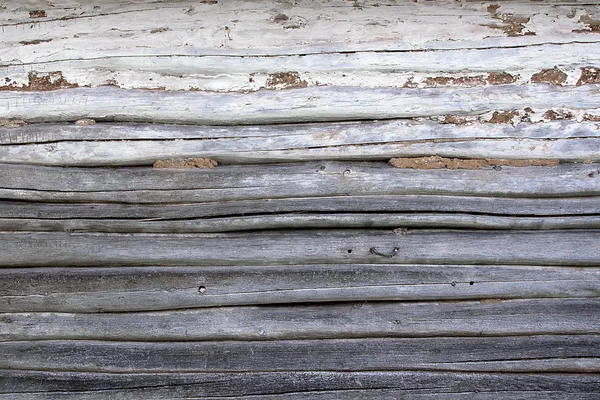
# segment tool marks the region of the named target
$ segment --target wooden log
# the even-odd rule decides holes
[[[384,195],[382,196],[348,196],[326,197],[280,198],[215,202],[203,202],[183,204],[130,204],[108,203],[41,203],[10,201],[0,201],[0,218],[45,219],[134,219],[171,220],[249,215],[292,214],[318,213],[322,215],[329,213],[436,213],[479,214],[505,216],[567,216],[600,214],[600,202],[597,197],[541,198],[517,198],[458,196],[412,195],[400,196]]]
[[[224,267],[139,267],[117,268],[0,268],[0,309],[7,312],[123,312],[179,309],[222,306],[352,301],[387,301],[468,300],[493,299],[597,297],[600,292],[600,269],[591,267],[583,269],[561,267],[503,266],[403,265],[289,265],[268,267],[254,266]]]
[[[564,43],[594,41],[593,20],[598,18],[597,1],[506,2],[497,3],[413,3],[367,0],[355,5],[341,0],[321,2],[318,8],[309,3],[299,3],[291,7],[273,0],[251,3],[232,1],[212,3],[147,1],[124,4],[115,1],[101,0],[92,5],[83,4],[76,10],[35,4],[23,7],[18,3],[8,3],[0,14],[0,21],[6,37],[5,44],[6,60],[17,60],[26,65],[33,62],[116,56],[195,54],[199,55],[232,54],[244,55],[303,54],[318,52],[376,50],[412,50],[458,48],[518,47],[523,44]],[[203,23],[202,36],[197,33],[198,21]],[[34,9],[44,13],[32,17],[28,13]],[[236,14],[239,19],[231,20],[231,14]],[[333,30],[331,21],[336,21]]]
[[[252,341],[196,342],[113,342],[91,341],[34,341],[0,342],[0,347],[3,357],[0,361],[0,368],[14,370],[126,373],[134,372],[180,373],[199,372],[334,371],[404,371],[408,370],[482,372],[543,372],[600,373],[600,335],[539,336],[482,338],[470,337],[450,337],[395,339],[391,338],[377,339]]]
[[[300,215],[265,215],[204,219],[191,219],[173,221],[125,220],[104,219],[98,220],[66,219],[62,220],[34,219],[0,219],[0,231],[77,232],[134,233],[210,233],[286,229],[365,228],[439,228],[462,229],[539,229],[546,230],[569,229],[600,229],[600,216],[534,217],[510,217],[474,215],[420,214],[302,214]]]
[[[496,110],[510,110],[528,107],[542,109],[563,107],[586,110],[600,108],[600,95],[596,84],[583,85],[579,87],[564,87],[542,84],[525,86],[513,85],[501,85],[482,88],[436,88],[418,89],[402,88],[310,87],[286,91],[283,97],[279,91],[261,91],[241,94],[233,93],[126,90],[108,87],[82,88],[42,92],[14,92],[0,91],[0,118],[39,122],[73,121],[84,118],[108,121],[183,123],[194,124],[235,125],[383,119],[440,116],[448,114],[477,115]]]
[[[181,265],[224,265],[337,264],[387,264],[484,264],[596,266],[600,261],[598,246],[600,230],[533,231],[417,230],[398,232],[379,230],[308,230],[275,232],[168,235],[159,234],[57,233],[36,232],[30,233],[0,232],[0,267],[62,266]]]
[[[335,228],[339,229],[358,228],[438,228],[461,229],[539,229],[546,230],[569,229],[600,229],[600,216],[532,217],[514,217],[458,214],[459,215],[437,214],[330,214],[270,215],[240,216],[234,217],[203,219],[188,219],[164,221],[154,221],[146,219],[138,220],[102,219],[0,219],[0,231],[73,232],[134,233],[162,233],[167,234],[210,233],[286,229],[316,229]]]
[[[0,341],[48,340],[175,341],[238,340],[329,339],[383,337],[487,336],[553,335],[579,335],[600,334],[600,299],[561,299],[502,300],[474,302],[390,302],[305,305],[204,308],[180,311],[121,313],[0,313]]]
[[[35,90],[40,80],[49,77],[56,82],[61,81],[63,86],[97,87],[103,85],[111,85],[126,89],[142,89],[193,90],[228,92],[246,92],[264,89],[275,90],[314,86],[399,87],[482,86],[513,83],[520,85],[534,83],[540,71],[557,69],[562,76],[557,82],[571,86],[577,84],[589,66],[600,66],[600,45],[596,42],[580,41],[582,34],[570,43],[536,43],[517,41],[520,45],[505,48],[498,42],[486,48],[477,48],[477,43],[465,44],[475,48],[436,49],[417,51],[399,51],[395,50],[348,52],[342,48],[356,43],[338,44],[328,52],[322,53],[241,56],[232,54],[203,56],[200,49],[163,51],[159,54],[123,55],[122,49],[99,49],[96,54],[86,54],[76,58],[65,57],[64,52],[73,54],[73,48],[69,51],[62,50],[40,62],[35,59],[28,63],[10,60],[0,67],[0,76],[6,76],[0,83],[0,90]],[[21,59],[47,45],[21,46]],[[60,83],[49,87],[59,89]],[[448,41],[439,41],[444,45],[448,45]],[[295,48],[282,49],[295,52]],[[131,49],[134,54],[140,50]]]
[[[48,372],[42,371],[0,371],[0,399],[109,399],[117,397],[126,400],[143,398],[148,400],[183,397],[215,400],[224,397],[232,399],[281,399],[358,400],[366,397],[385,400],[401,398],[409,400],[441,399],[464,400],[517,399],[555,400],[568,399],[595,400],[599,389],[597,376],[592,374],[492,373],[455,373],[412,371],[388,372],[384,371],[362,372],[282,372],[248,373],[122,373],[117,374]]]
[[[276,198],[369,195],[454,195],[512,197],[580,197],[600,195],[599,164],[566,164],[553,167],[505,167],[480,170],[423,170],[395,168],[383,163],[345,163],[322,162],[294,164],[242,166],[226,166],[209,169],[187,169],[183,170],[143,168],[98,169],[44,167],[0,164],[0,198],[33,201],[105,202],[132,203],[183,203],[205,201],[220,201]]]
[[[198,140],[210,141],[213,150],[253,150],[268,149],[288,149],[306,147],[373,144],[393,142],[414,142],[429,141],[432,145],[438,142],[483,139],[515,139],[526,140],[599,138],[600,134],[595,123],[587,121],[576,122],[570,120],[512,124],[508,123],[482,123],[474,121],[464,124],[442,123],[434,121],[413,119],[407,120],[372,121],[332,123],[290,124],[242,126],[170,125],[163,124],[113,123],[101,123],[90,125],[64,124],[30,124],[15,128],[0,128],[0,145],[39,144],[57,142],[129,141],[130,145],[145,141],[173,140],[180,139],[188,143]]]
[[[149,127],[139,124],[99,124],[88,126],[49,124],[28,125],[15,129],[0,129],[0,158],[3,163],[82,166],[151,165],[156,159],[207,157],[222,163],[253,163],[319,160],[349,160],[388,159],[394,157],[414,157],[434,155],[463,158],[556,159],[567,161],[600,161],[600,140],[595,123],[586,122],[559,121],[533,124],[521,123],[515,126],[507,124],[472,123],[465,125],[459,125],[409,121],[332,124],[312,124],[242,127],[187,126],[153,125]]]

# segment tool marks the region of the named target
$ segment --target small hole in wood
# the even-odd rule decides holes
[[[469,284],[470,285],[474,285],[474,281],[470,281]]]
[[[349,254],[352,253],[352,249],[348,249],[347,251]]]
[[[204,286],[199,286],[198,291],[199,293],[204,294],[206,291],[206,287]]]

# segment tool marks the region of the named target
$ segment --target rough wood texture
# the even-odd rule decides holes
[[[435,213],[480,214],[506,216],[567,216],[600,214],[600,200],[596,197],[540,198],[516,198],[461,196],[411,195],[342,196],[331,197],[275,198],[252,200],[166,204],[73,203],[45,203],[6,201],[0,201],[0,218],[60,219],[136,219],[169,220],[248,215],[290,214],[317,213],[324,215],[337,212],[348,213]]]
[[[600,269],[594,267],[580,268],[516,266],[388,265],[288,265],[284,266],[188,267],[69,268],[0,268],[0,309],[6,312],[116,312],[160,310],[223,306],[298,303],[308,302],[373,301],[393,300],[407,301],[515,298],[595,298],[600,292]]]
[[[123,203],[179,203],[259,199],[361,195],[461,195],[511,197],[580,197],[600,195],[600,169],[598,164],[566,164],[553,167],[505,167],[482,170],[420,170],[395,168],[384,163],[355,163],[313,162],[297,164],[239,166],[226,166],[209,169],[188,169],[182,170],[139,168],[116,168],[112,169],[86,168],[62,168],[0,164],[0,198],[24,201],[114,202]]]
[[[583,110],[600,108],[599,85],[594,84],[571,88],[541,84],[524,86],[500,85],[487,88],[432,88],[422,89],[390,88],[316,87],[302,88],[286,91],[283,97],[279,92],[263,91],[248,93],[180,92],[136,90],[126,90],[106,87],[82,88],[44,92],[16,92],[0,91],[0,118],[10,118],[34,122],[72,121],[84,118],[109,121],[155,122],[226,125],[287,123],[442,116],[447,114],[476,115],[497,110],[521,109],[527,107],[542,109],[563,107]]]
[[[358,400],[373,396],[378,399],[392,400],[400,397],[411,400],[440,399],[475,399],[479,400],[502,399],[533,399],[546,400],[573,399],[596,400],[600,385],[596,375],[579,374],[453,373],[412,371],[400,372],[331,372],[209,373],[141,373],[137,374],[125,373],[112,374],[100,373],[68,373],[17,371],[1,371],[0,399],[108,399],[116,397],[127,400],[140,398],[160,400],[166,398],[218,399],[225,397],[233,399],[332,399]]]
[[[130,342],[56,341],[0,342],[0,347],[3,357],[0,361],[0,369],[126,373],[131,372],[212,372],[317,371],[394,371],[409,370],[495,372],[576,372],[585,373],[600,372],[600,336],[592,335],[572,336],[558,336],[422,338],[400,339],[385,338],[381,339],[245,341],[203,342]]]
[[[246,127],[187,126],[127,124],[98,124],[87,126],[52,124],[36,124],[10,129],[0,129],[0,161],[7,163],[83,166],[150,165],[157,159],[170,158],[207,157],[222,163],[255,163],[318,160],[360,160],[375,159],[386,160],[393,157],[412,157],[430,155],[465,158],[559,159],[565,161],[600,161],[600,140],[596,122],[560,121],[511,124],[499,124],[474,122],[463,125],[398,120],[390,122],[306,124],[302,125],[273,125]]]
[[[246,91],[325,85],[342,86],[419,86],[435,84],[476,85],[530,82],[543,70],[560,68],[566,84],[573,85],[580,79],[582,68],[599,64],[597,30],[599,14],[596,2],[503,2],[497,3],[453,2],[339,1],[290,3],[269,0],[260,2],[212,1],[200,3],[185,1],[122,2],[97,1],[92,4],[71,4],[67,7],[34,2],[23,7],[10,1],[0,13],[4,49],[2,59],[3,88],[31,90],[78,86],[114,85],[118,87],[179,90]]]
[[[542,299],[465,302],[407,302],[347,303],[333,304],[207,308],[176,311],[121,313],[0,313],[0,341],[45,340],[191,341],[196,340],[260,340],[389,337],[484,336],[496,336],[600,334],[600,299]]]
[[[307,1],[175,0],[7,1],[0,8],[0,399],[318,399],[597,400],[600,387],[600,9],[598,1],[445,1],[341,0]],[[154,169],[155,160],[192,159],[208,158],[213,169]],[[417,158],[446,157],[451,168],[486,164],[485,169],[423,170]],[[385,163],[396,156],[403,160],[399,169]]]
[[[449,228],[474,229],[600,229],[600,216],[534,217],[514,217],[471,215],[426,214],[331,214],[304,214],[298,215],[264,215],[203,219],[182,219],[174,221],[128,220],[102,219],[67,219],[63,220],[51,219],[0,219],[0,231],[79,232],[134,233],[209,233],[281,229],[366,228]]]
[[[404,233],[380,230],[363,230],[313,231],[307,230],[257,233],[197,234],[92,234],[0,232],[0,267],[57,266],[230,265],[258,265],[335,263],[454,264],[489,264],[595,266],[600,262],[600,230],[528,231],[494,231],[412,230]]]

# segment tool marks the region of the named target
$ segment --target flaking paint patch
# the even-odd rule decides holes
[[[582,15],[579,20],[579,22],[584,24],[585,25],[587,29],[579,29],[573,30],[573,32],[578,33],[595,33],[600,32],[600,20],[597,20],[592,18],[588,15]]]
[[[309,85],[306,80],[302,80],[298,72],[294,71],[289,71],[285,72],[277,72],[269,75],[266,81],[265,87],[268,89],[278,89],[301,88],[305,88]]]
[[[508,84],[516,82],[518,77],[506,72],[492,72],[487,74],[487,76],[481,75],[453,77],[426,77],[423,81],[424,87],[449,87],[453,86],[466,87],[473,87],[489,85],[493,85]],[[409,86],[408,80],[404,85],[404,87],[415,87],[413,86]]]
[[[600,84],[600,69],[595,67],[585,67],[581,69],[581,74],[579,79],[576,84],[576,86],[581,86],[585,84]]]
[[[530,30],[525,31],[526,27],[525,25],[530,22],[530,18],[516,15],[512,13],[499,13],[498,10],[501,7],[498,5],[489,5],[486,10],[492,14],[492,18],[502,21],[502,24],[493,24],[483,25],[491,28],[501,30],[509,37],[522,36],[536,35],[535,32],[529,31]]]
[[[21,91],[48,91],[62,89],[79,87],[79,84],[68,82],[63,76],[61,71],[57,71],[39,74],[34,71],[28,73],[28,84],[20,86],[13,83],[7,84],[9,85],[0,86],[0,90]]]
[[[542,83],[561,86],[566,82],[568,77],[566,73],[562,71],[557,67],[550,69],[546,69],[532,75],[530,79],[532,83]]]
[[[511,110],[509,111],[494,111],[491,118],[486,122],[497,124],[500,123],[511,123],[515,122],[515,118],[519,116],[519,112],[515,110]]]

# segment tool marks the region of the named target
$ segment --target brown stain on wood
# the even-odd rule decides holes
[[[600,84],[600,69],[593,67],[585,67],[581,69],[581,74],[576,86],[581,86],[585,84]]]
[[[266,82],[266,89],[278,89],[301,88],[306,88],[308,85],[307,81],[302,80],[298,72],[294,71],[289,71],[285,72],[277,72],[269,75]]]
[[[544,118],[548,120],[570,120],[574,118],[575,117],[573,113],[566,111],[562,111],[560,110],[556,111],[551,109],[546,111],[543,115]]]
[[[592,18],[588,15],[583,15],[582,17],[581,15],[579,22],[580,22],[586,25],[587,29],[581,29],[573,30],[574,33],[596,33],[600,32],[600,20],[597,20]]]
[[[96,122],[94,119],[88,118],[84,118],[76,121],[75,120],[75,125],[80,126],[88,126],[96,124]]]
[[[153,168],[166,168],[179,169],[202,168],[204,169],[209,168],[213,168],[219,165],[216,160],[208,158],[188,158],[184,159],[176,159],[158,160],[153,163]]]
[[[518,111],[514,110],[510,110],[512,111],[495,111],[492,115],[492,116],[487,122],[496,124],[503,123],[511,123],[513,120],[513,118],[519,116],[519,115]]]
[[[45,10],[31,10],[33,11],[29,11],[29,18],[43,18],[47,17],[47,14]]]
[[[36,40],[26,41],[20,41],[19,43],[22,45],[37,45],[37,44],[50,42],[53,40],[51,39],[34,39]]]
[[[27,85],[21,86],[17,86],[14,82],[5,86],[0,86],[0,90],[21,91],[49,91],[68,88],[75,88],[80,86],[69,82],[62,76],[62,71],[56,71],[47,73],[39,74],[33,71],[28,73],[29,82]]]
[[[446,124],[463,125],[473,121],[470,119],[462,116],[454,115],[445,115],[441,121],[442,123]]]
[[[426,87],[444,87],[449,86],[472,87],[488,85],[510,84],[515,82],[518,78],[507,72],[493,72],[486,75],[488,76],[481,75],[457,77],[426,77],[423,82]],[[409,87],[405,82],[404,87]]]
[[[11,129],[13,128],[17,128],[25,125],[26,123],[25,121],[17,119],[0,119],[0,127],[5,128]]]
[[[531,76],[531,83],[542,83],[554,85],[558,85],[558,86],[562,85],[566,82],[567,78],[567,74],[562,71],[556,67],[550,69],[546,69],[539,72]]]
[[[501,24],[493,24],[483,25],[491,28],[500,30],[510,37],[532,35],[536,35],[535,32],[527,31],[524,32],[526,24],[530,21],[530,17],[524,17],[512,14],[513,13],[498,13],[497,10],[501,7],[495,4],[487,7],[487,11],[492,14],[492,18],[503,21]]]
[[[397,168],[418,169],[463,169],[474,170],[492,167],[500,167],[504,166],[515,167],[544,166],[555,166],[559,164],[559,160],[547,159],[516,160],[510,159],[470,159],[448,158],[437,156],[431,156],[427,157],[391,158],[388,163],[392,166]]]

